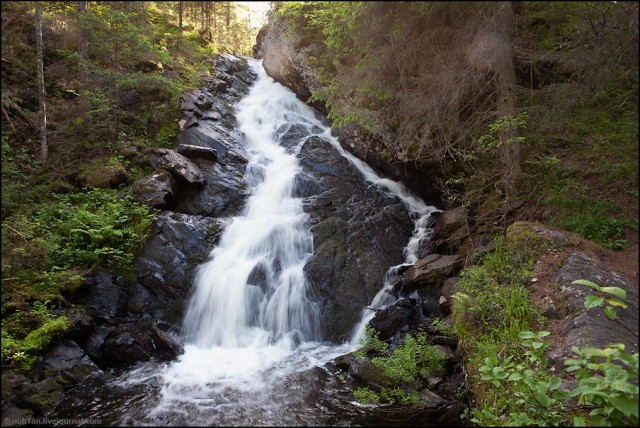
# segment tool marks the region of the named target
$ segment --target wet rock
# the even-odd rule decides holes
[[[147,361],[152,357],[149,351],[152,346],[148,337],[141,334],[140,330],[133,326],[125,324],[119,327],[119,329],[107,338],[104,345],[103,352],[103,357],[105,362],[108,366],[115,367],[130,365],[137,362],[143,361]]]
[[[184,352],[176,331],[167,323],[150,317],[145,317],[137,321],[135,325],[141,329],[150,339],[153,350],[151,352],[152,356],[161,360],[172,360]]]
[[[129,366],[137,362],[146,361],[153,357],[162,360],[172,360],[184,351],[168,323],[146,317],[133,324],[123,323],[118,325],[116,329],[106,340],[103,347],[103,359],[106,365],[112,367]]]
[[[457,255],[448,255],[432,254],[419,260],[404,273],[402,277],[402,291],[409,292],[415,289],[429,285],[442,286],[445,280],[461,267],[462,261],[462,257]]]
[[[222,231],[222,222],[212,218],[168,212],[163,212],[158,215],[151,234],[142,253],[134,262],[138,281],[143,288],[136,286],[129,288],[128,302],[146,310],[151,315],[174,325],[181,322],[184,300],[191,286],[196,267],[205,260]]]
[[[419,321],[419,313],[416,309],[416,301],[412,299],[400,298],[394,304],[382,310],[378,311],[368,324],[377,331],[379,339],[385,341],[400,332],[404,331],[408,331],[410,327],[417,325]]]
[[[63,387],[54,378],[49,378],[39,382],[25,384],[23,388],[16,394],[16,403],[21,407],[31,409],[35,416],[45,416],[55,409],[55,407],[63,401],[64,397]]]
[[[363,180],[362,174],[327,141],[317,137],[311,137],[305,142],[300,151],[302,174],[307,185],[296,190],[303,198],[305,210],[309,215],[315,250],[304,267],[321,308],[323,335],[327,340],[340,341],[347,339],[360,316],[362,310],[382,287],[382,281],[387,270],[403,261],[403,249],[411,235],[413,224],[405,208],[398,198],[391,196],[376,186]]]
[[[90,376],[98,376],[103,373],[94,363],[78,344],[71,340],[67,339],[55,347],[45,355],[43,366],[43,375],[50,378],[60,375],[66,380],[73,383],[78,383]]]
[[[217,151],[214,149],[206,147],[198,146],[183,144],[179,144],[176,149],[178,153],[186,157],[191,158],[201,158],[215,161],[217,158]]]

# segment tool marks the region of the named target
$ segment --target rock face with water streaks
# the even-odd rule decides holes
[[[325,339],[335,341],[348,340],[353,327],[359,320],[363,309],[381,288],[384,276],[389,267],[402,263],[403,259],[402,251],[411,235],[413,225],[405,207],[397,197],[388,195],[377,186],[363,180],[362,174],[327,141],[317,137],[311,137],[305,143],[300,153],[303,172],[299,178],[299,193],[304,199],[305,211],[309,213],[314,239],[314,253],[308,261],[305,269],[311,283],[317,294],[323,315],[322,326]]]

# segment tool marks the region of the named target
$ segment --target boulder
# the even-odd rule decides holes
[[[160,148],[146,148],[143,153],[152,167],[157,168],[162,168],[172,173],[175,178],[190,184],[195,184],[202,185],[205,181],[204,176],[200,168],[189,159],[173,150]]]
[[[131,193],[134,200],[141,203],[148,205],[155,208],[162,208],[168,205],[172,200],[176,192],[176,184],[171,174],[167,171],[162,169],[157,169],[151,176],[140,179],[133,184],[131,188]]]
[[[49,378],[53,378],[60,375],[66,380],[73,383],[78,383],[90,376],[100,376],[102,372],[77,343],[71,340],[67,339],[60,344],[56,346],[45,355],[42,369],[43,375]]]
[[[80,173],[78,177],[78,181],[81,186],[87,186],[97,188],[113,188],[115,189],[121,186],[129,184],[131,177],[123,165],[119,164],[107,165],[98,166],[92,165]]]
[[[171,332],[171,327],[166,323],[146,317],[133,324],[125,323],[119,324],[114,332],[108,336],[103,347],[103,358],[106,365],[112,367],[128,366],[141,361],[147,361],[153,357],[162,360],[173,360],[183,352],[183,348]]]
[[[212,148],[192,145],[184,144],[178,144],[176,151],[180,154],[188,158],[201,158],[215,161],[217,158],[217,151]]]
[[[394,304],[377,312],[368,324],[377,331],[379,339],[385,341],[400,332],[405,332],[409,331],[410,327],[416,326],[419,322],[419,313],[416,309],[416,301],[412,299],[402,298],[397,300]]]
[[[407,293],[415,289],[429,285],[442,286],[445,280],[453,274],[454,272],[462,267],[463,258],[458,255],[449,255],[431,254],[419,260],[402,275],[402,290]]]
[[[468,211],[465,207],[461,206],[440,213],[436,221],[432,237],[432,241],[435,251],[448,254],[454,254],[468,235],[467,222]]]

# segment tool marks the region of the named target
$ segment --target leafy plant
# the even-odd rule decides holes
[[[572,282],[572,284],[576,284],[588,286],[593,288],[599,293],[596,295],[590,295],[585,298],[584,305],[585,309],[590,309],[596,307],[602,307],[605,314],[609,319],[613,320],[617,317],[616,306],[625,309],[629,306],[622,301],[626,299],[626,291],[618,287],[603,287],[591,281],[583,279],[579,279]],[[614,297],[607,297],[607,295],[612,296]]]
[[[357,399],[363,403],[382,402],[405,405],[418,405],[423,404],[425,399],[417,392],[427,384],[427,375],[440,372],[444,369],[445,356],[443,352],[430,345],[426,333],[420,332],[414,335],[407,334],[402,344],[391,350],[388,347],[387,343],[379,340],[374,330],[368,327],[367,332],[367,338],[355,354],[359,358],[364,358],[364,349],[374,350],[381,355],[371,358],[370,362],[382,372],[381,384],[376,386],[374,391],[369,387],[356,388],[353,392]]]
[[[563,382],[561,376],[553,376],[544,353],[551,343],[543,339],[551,333],[547,331],[521,331],[517,337],[521,351],[513,350],[505,355],[492,351],[477,364],[477,377],[481,385],[485,385],[484,399],[478,408],[472,410],[473,422],[484,425],[531,426],[563,426],[570,422],[577,426],[636,426],[638,422],[638,353],[633,354],[625,353],[623,344],[611,344],[602,349],[590,347],[571,347],[575,357],[564,361],[567,374],[574,372],[577,385],[573,388]],[[594,287],[599,293],[614,296],[610,298],[600,295],[590,295],[585,298],[584,305],[587,309],[604,305],[608,318],[615,319],[617,307],[625,308],[626,292],[618,287],[602,287],[588,280],[577,280],[572,283]],[[507,399],[502,395],[506,388],[511,394]],[[590,411],[586,419],[585,411]]]

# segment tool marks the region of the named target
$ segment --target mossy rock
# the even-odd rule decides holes
[[[54,378],[49,378],[40,382],[28,384],[24,387],[18,396],[18,400],[19,404],[33,410],[38,415],[45,415],[52,410],[63,401],[64,397],[63,386],[59,384]]]
[[[96,188],[111,188],[116,189],[121,186],[130,184],[131,178],[125,167],[121,163],[100,165],[95,162],[93,162],[89,167],[82,171],[78,177],[78,180],[81,185]]]
[[[513,254],[520,255],[525,258],[534,257],[552,251],[556,251],[568,245],[575,245],[575,243],[568,233],[557,230],[549,226],[538,223],[522,221],[516,222],[509,226],[506,233],[506,242],[507,250]]]

